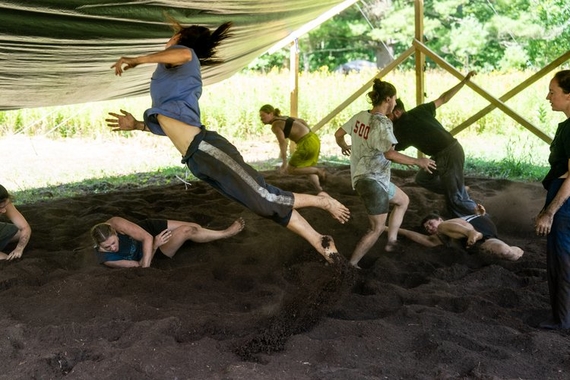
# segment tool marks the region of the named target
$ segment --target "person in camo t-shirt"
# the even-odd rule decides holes
[[[393,134],[392,123],[386,115],[392,111],[396,102],[396,89],[392,84],[375,79],[372,90],[367,95],[373,107],[371,110],[362,111],[355,115],[335,132],[336,143],[341,147],[343,155],[350,155],[352,185],[364,203],[370,222],[370,228],[357,244],[349,262],[356,267],[363,256],[370,250],[384,230],[389,210],[390,204],[394,206],[389,220],[388,233],[388,240],[384,250],[390,252],[397,250],[397,233],[402,221],[409,202],[408,196],[400,189],[390,181],[390,169],[391,161],[406,165],[415,165],[429,172],[435,168],[435,162],[426,158],[413,158],[395,151],[393,146],[398,142]],[[351,136],[351,147],[346,143],[345,138],[347,134]]]

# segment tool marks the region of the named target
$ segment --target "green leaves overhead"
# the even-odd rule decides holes
[[[424,5],[424,41],[429,47],[455,66],[472,69],[503,70],[541,67],[570,49],[570,3],[566,0],[488,0],[478,1],[456,0],[425,0]],[[411,46],[415,33],[414,0],[362,0],[300,39],[302,67],[308,70],[316,70],[325,66],[332,70],[339,65],[355,59],[375,60],[397,55]],[[428,58],[427,66],[435,66]],[[379,67],[389,63],[378,61]],[[414,62],[405,63],[411,66]]]

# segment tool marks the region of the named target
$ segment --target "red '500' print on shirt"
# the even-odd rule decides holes
[[[370,129],[370,127],[359,121],[356,121],[354,129],[353,128],[353,133],[366,140],[368,137]]]

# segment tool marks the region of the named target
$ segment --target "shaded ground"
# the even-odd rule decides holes
[[[507,262],[445,248],[426,249],[406,240],[402,241],[403,253],[384,253],[384,236],[362,262],[363,270],[356,273],[341,266],[329,266],[303,239],[223,198],[203,183],[194,183],[188,190],[178,185],[115,192],[20,206],[35,232],[22,261],[0,263],[0,322],[3,332],[0,336],[0,379],[300,379],[569,379],[570,371],[568,333],[539,330],[535,327],[549,312],[545,265],[545,240],[532,234],[532,219],[543,204],[544,192],[540,185],[481,178],[467,178],[473,198],[484,203],[496,222],[503,239],[526,250],[519,262]],[[208,244],[187,243],[173,259],[155,258],[151,269],[112,270],[96,264],[88,236],[89,227],[114,215],[140,220],[148,216],[195,221],[211,228],[224,228],[240,215],[246,220],[246,230],[233,238]],[[321,210],[307,209],[300,211],[318,231],[333,235],[341,253],[347,258],[367,226],[367,219],[359,199],[350,187],[349,167],[332,168],[325,190],[351,208],[353,219],[343,227]],[[413,184],[413,172],[394,171],[394,180],[412,199],[403,225],[413,229],[427,212],[442,209],[443,199]],[[267,171],[267,181],[295,192],[309,191],[309,182]]]

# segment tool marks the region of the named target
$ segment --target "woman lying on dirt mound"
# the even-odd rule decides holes
[[[483,205],[477,205],[477,214],[445,220],[437,213],[432,213],[425,217],[421,224],[428,234],[426,235],[413,231],[401,228],[398,230],[398,234],[406,237],[415,242],[423,245],[427,247],[433,247],[441,245],[451,246],[454,243],[458,243],[469,253],[483,252],[495,256],[499,258],[513,261],[517,260],[522,256],[524,252],[521,248],[514,246],[510,246],[498,238],[496,226],[485,211]]]
[[[91,230],[91,235],[95,245],[95,249],[99,262],[113,268],[134,267],[149,267],[155,253],[159,251],[166,256],[173,257],[182,244],[188,240],[204,243],[233,236],[243,230],[245,223],[242,218],[237,219],[233,224],[226,229],[221,231],[206,229],[195,223],[172,220],[158,219],[146,219],[138,223],[134,223],[120,217],[113,217],[105,222],[95,225]]]

